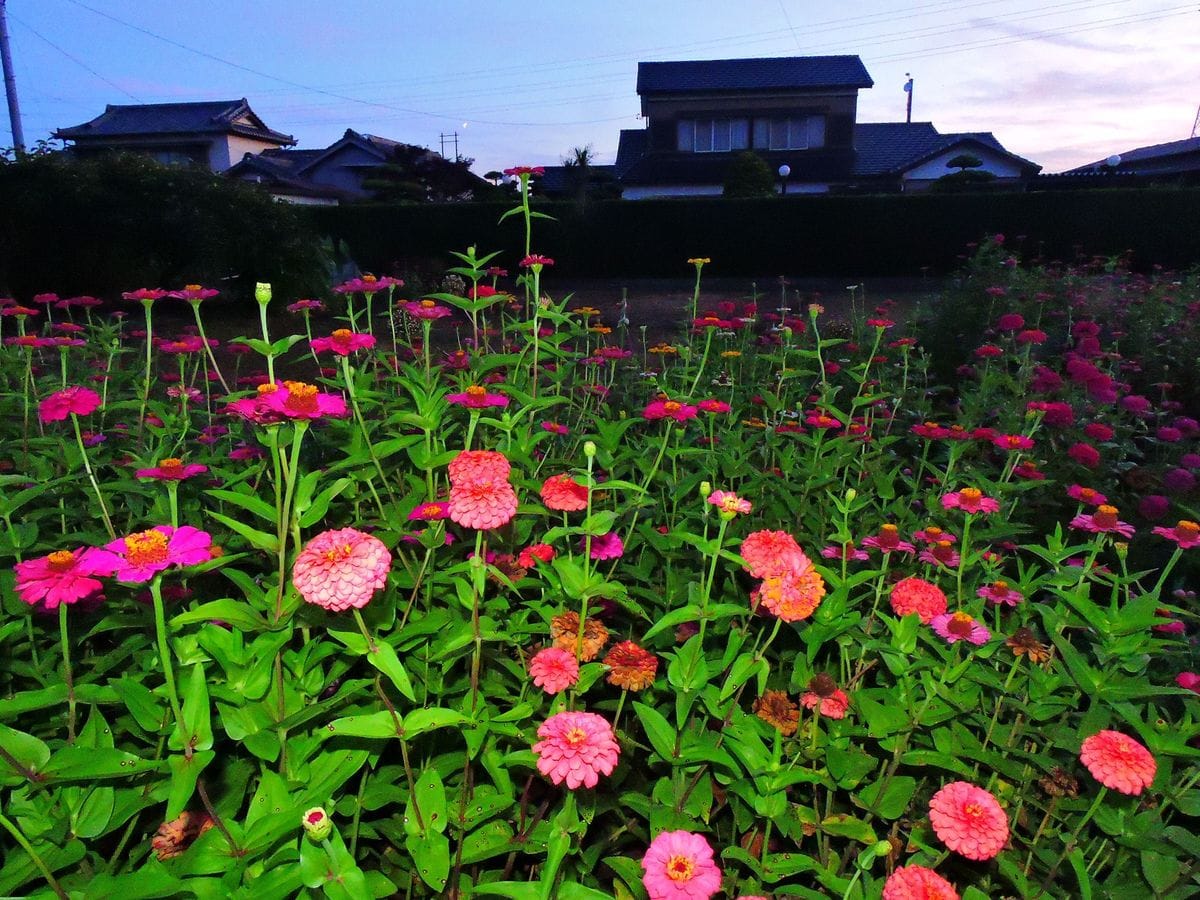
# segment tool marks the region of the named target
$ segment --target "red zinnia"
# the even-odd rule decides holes
[[[1138,795],[1153,782],[1157,770],[1156,761],[1147,748],[1137,741],[1119,732],[1111,730],[1103,730],[1082,741],[1080,759],[1092,775],[1104,786],[1128,795]]]
[[[931,869],[916,864],[896,869],[883,885],[882,900],[960,900],[960,896],[951,884]]]
[[[937,616],[947,612],[947,599],[942,590],[934,584],[916,577],[907,577],[894,586],[890,595],[890,601],[893,611],[900,616],[915,613],[919,616],[923,624],[928,624]]]
[[[588,498],[588,490],[586,486],[578,483],[570,475],[564,474],[550,476],[544,482],[540,491],[543,502],[548,509],[559,511],[579,511],[587,508]]]
[[[994,858],[1008,842],[1009,830],[1007,818],[999,803],[993,795],[984,789],[963,781],[957,781],[946,785],[934,795],[930,802],[930,821],[936,835],[949,849],[969,859],[980,861]]]

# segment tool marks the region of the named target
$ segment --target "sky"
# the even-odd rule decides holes
[[[1141,146],[1189,138],[1200,106],[1200,6],[1165,0],[935,0],[916,3],[874,0],[835,4],[822,0],[537,0],[477,2],[462,0],[254,0],[7,0],[8,22],[26,143],[32,145],[58,128],[81,124],[102,113],[105,105],[245,98],[270,128],[295,136],[299,148],[322,148],[341,137],[346,128],[440,150],[472,158],[477,174],[522,164],[557,164],[575,148],[589,145],[598,164],[614,161],[620,128],[643,128],[635,86],[638,61],[844,54],[859,54],[876,85],[859,93],[859,122],[904,121],[906,74],[914,78],[913,121],[932,121],[941,132],[992,131],[1006,148],[1054,173]],[[1,115],[0,144],[12,144],[7,117]]]

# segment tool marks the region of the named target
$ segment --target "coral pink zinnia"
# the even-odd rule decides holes
[[[784,531],[761,530],[751,533],[741,543],[740,554],[746,562],[749,573],[756,578],[778,577],[787,572],[801,571],[811,564],[793,537]]]
[[[390,552],[380,539],[352,528],[325,531],[311,539],[299,553],[293,567],[292,582],[304,600],[332,612],[364,607],[375,593],[385,586],[391,562]]]
[[[541,488],[540,492],[544,505],[549,509],[559,511],[579,511],[587,508],[588,492],[587,487],[575,481],[570,475],[564,474],[550,476],[545,480]]]
[[[1079,757],[1091,774],[1104,786],[1128,795],[1138,795],[1153,782],[1157,769],[1155,758],[1144,745],[1120,732],[1112,730],[1103,730],[1083,740]]]
[[[973,514],[997,512],[1000,504],[994,499],[986,496],[976,488],[968,487],[956,492],[948,493],[942,496],[941,503],[944,509],[960,509],[964,512]]]
[[[739,514],[749,514],[752,510],[752,505],[750,501],[739,497],[736,493],[718,490],[709,495],[706,502],[718,508],[720,516],[724,519],[731,520]]]
[[[41,602],[47,610],[56,609],[60,603],[72,604],[99,590],[103,585],[94,577],[97,573],[91,566],[96,551],[92,548],[79,548],[73,551],[65,550],[55,551],[45,556],[17,563],[14,567],[16,578],[13,591],[25,602],[32,605]]]
[[[541,650],[530,659],[529,670],[535,686],[540,687],[548,694],[556,694],[575,684],[579,677],[579,664],[574,654],[552,645]]]
[[[826,592],[823,578],[806,560],[807,565],[797,571],[765,578],[759,588],[751,593],[752,602],[760,602],[771,613],[786,622],[799,621],[811,615],[819,605]]]
[[[931,869],[917,865],[909,865],[895,870],[885,883],[882,892],[882,900],[960,900],[960,896],[951,884]]]
[[[1007,818],[998,801],[987,790],[963,781],[947,784],[933,796],[930,802],[930,820],[935,834],[949,849],[969,859],[980,861],[990,859],[997,855],[1008,841],[1009,829]]]
[[[451,483],[479,480],[507,480],[511,467],[505,456],[497,451],[485,450],[463,450],[449,463],[448,472]]]
[[[946,612],[947,606],[946,596],[940,588],[929,582],[916,577],[907,577],[894,586],[890,595],[890,602],[893,610],[897,615],[902,616],[914,613],[919,614],[922,624],[928,624],[937,616]]]
[[[101,406],[101,397],[96,392],[82,386],[70,386],[51,394],[39,403],[39,417],[42,423],[66,420],[70,414],[81,415],[90,414]]]
[[[89,563],[95,574],[114,575],[122,582],[137,583],[148,581],[158,573],[174,565],[190,566],[209,561],[212,557],[212,540],[210,535],[191,526],[174,527],[161,524],[151,529],[119,538],[96,550]]]
[[[651,900],[708,900],[721,890],[721,871],[714,861],[712,848],[703,835],[682,830],[659,833],[651,842],[641,862],[644,871],[643,884]]]
[[[552,716],[539,727],[537,734],[541,739],[532,748],[538,754],[537,769],[557,785],[566,782],[566,786],[573,790],[583,786],[595,788],[601,774],[610,775],[616,766],[620,750],[609,722],[596,713],[566,711]]]
[[[518,502],[514,488],[504,479],[481,478],[453,483],[450,490],[448,512],[451,519],[460,526],[481,530],[489,530],[501,527],[512,519],[517,510]]]

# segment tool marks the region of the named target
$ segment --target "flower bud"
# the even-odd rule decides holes
[[[846,492],[846,501],[852,502],[856,499],[857,495],[857,490],[853,488],[849,488]]]
[[[302,822],[303,828],[309,837],[315,841],[322,841],[328,838],[332,831],[332,821],[323,808],[315,807],[303,813]]]
[[[255,298],[258,303],[262,305],[268,304],[272,298],[272,289],[270,283],[261,283],[256,283],[255,292]]]
[[[700,493],[703,498],[707,498],[712,492],[712,487],[710,482],[706,481],[701,481],[699,488]]]
[[[589,440],[584,442],[583,447],[583,451],[586,458],[594,458],[598,449],[594,441]]]

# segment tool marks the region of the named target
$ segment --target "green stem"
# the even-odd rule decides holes
[[[146,348],[145,357],[143,389],[139,417],[139,434],[143,428],[150,389],[153,347],[152,342],[152,300],[143,300],[143,305],[146,328],[145,343]]]
[[[28,840],[15,824],[2,814],[0,814],[0,826],[7,830],[33,861],[55,894],[63,900],[68,900],[69,896],[60,885],[49,868]]]
[[[270,348],[270,343],[267,316],[267,311],[268,303],[258,302],[260,317],[260,323],[263,342],[266,346],[266,356],[268,371],[268,382],[274,385],[275,381],[274,366],[273,367],[274,354]]]
[[[68,732],[68,744],[74,744],[76,735],[75,729],[76,721],[76,697],[70,653],[70,644],[68,630],[68,603],[59,601],[59,627],[63,661],[64,679],[67,690],[68,712],[67,728]]]
[[[207,357],[217,375],[224,391],[229,394],[230,389],[228,384],[224,378],[214,353],[207,339],[200,311],[200,305],[199,301],[194,301],[190,303],[193,311],[199,335],[204,345]]]
[[[94,473],[87,453],[77,415],[71,412],[71,417],[76,438],[87,475],[99,502],[103,520],[110,539],[116,539],[116,534],[102,493]]]
[[[156,638],[171,708],[181,737],[186,737],[186,731],[176,686],[171,653],[168,640],[164,606],[161,588],[161,575],[153,578],[150,587],[155,617]]]

